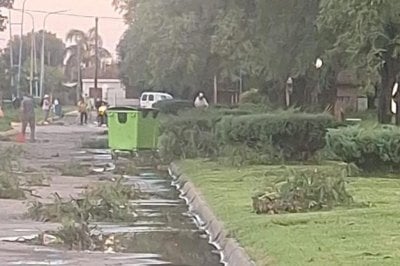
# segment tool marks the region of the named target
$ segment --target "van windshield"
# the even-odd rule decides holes
[[[147,99],[147,94],[142,95],[142,99],[141,97],[142,101],[146,101]]]
[[[149,95],[149,101],[154,101],[154,95]]]

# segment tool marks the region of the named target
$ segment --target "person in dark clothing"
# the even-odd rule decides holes
[[[30,141],[33,142],[35,141],[35,122],[36,124],[35,117],[35,105],[33,97],[30,95],[26,95],[23,99],[21,103],[21,114],[22,130],[22,134],[25,139],[27,125],[28,126],[29,124],[30,130]]]
[[[16,97],[17,98],[13,98],[12,102],[13,106],[15,109],[19,109],[21,106],[21,102],[22,100],[20,98]]]

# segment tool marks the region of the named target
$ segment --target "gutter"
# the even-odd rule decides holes
[[[196,219],[199,227],[209,235],[209,243],[215,246],[221,253],[221,261],[224,265],[231,266],[254,266],[256,265],[236,240],[228,237],[228,233],[224,228],[223,223],[219,221],[194,185],[185,175],[174,162],[169,166],[169,172],[173,179],[173,184],[181,194],[181,198],[185,199],[189,207],[189,210]]]

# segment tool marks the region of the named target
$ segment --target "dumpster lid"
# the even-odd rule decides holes
[[[152,108],[143,108],[132,106],[120,106],[118,107],[112,107],[108,108],[108,111],[158,111],[158,109]]]

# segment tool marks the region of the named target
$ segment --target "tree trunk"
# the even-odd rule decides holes
[[[379,97],[378,112],[378,121],[383,124],[387,124],[391,122],[391,116],[390,111],[392,95],[392,89],[396,81],[396,62],[392,59],[388,59],[384,65],[382,70],[381,77],[381,86],[378,97]]]

